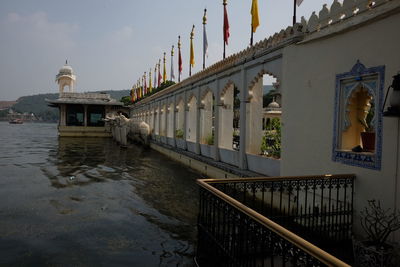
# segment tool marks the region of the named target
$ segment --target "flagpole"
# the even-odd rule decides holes
[[[190,34],[190,57],[189,72],[189,76],[191,76],[192,62],[192,57],[194,57],[194,52],[192,48],[193,48],[193,44],[194,32],[194,27],[195,27],[193,24],[192,30]]]
[[[251,23],[251,33],[250,46],[253,46],[253,26]]]
[[[164,52],[163,65],[163,82],[165,83],[167,79],[166,74],[166,52]]]
[[[293,21],[293,25],[297,24],[296,23],[296,0],[292,1],[295,2],[293,4],[294,8]]]
[[[178,36],[178,51],[179,49],[178,54],[178,82],[182,81],[181,80],[181,45],[180,36]]]
[[[227,3],[227,0],[223,0],[224,12],[224,27],[223,32],[224,30],[223,46],[223,59],[225,59],[226,55],[226,50],[225,35],[225,11]]]
[[[206,37],[205,34],[205,26],[207,22],[206,14],[207,10],[208,9],[204,9],[203,23],[203,71],[205,68],[205,59],[206,53],[205,48],[206,50],[205,44],[205,40],[204,38]]]
[[[174,49],[174,45],[172,45],[171,54],[171,69],[170,73],[171,71],[170,78],[171,76],[171,81],[174,81],[175,80],[175,76],[173,66]]]
[[[161,84],[161,77],[162,79],[161,72],[161,59],[159,59],[158,68],[158,86],[162,85]]]

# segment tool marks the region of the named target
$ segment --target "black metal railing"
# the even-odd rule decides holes
[[[325,175],[323,176],[229,179],[218,180],[214,179],[199,180],[200,190],[200,202],[198,222],[198,259],[204,265],[235,266],[315,266],[332,265],[331,259],[336,264],[345,264],[308,242],[314,242],[318,245],[328,242],[346,240],[350,238],[352,222],[354,175]],[[298,236],[305,237],[306,241]]]

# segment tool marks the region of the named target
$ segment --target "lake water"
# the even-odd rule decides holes
[[[5,122],[0,122],[0,266],[193,266],[194,248],[196,240],[196,221],[198,202],[198,191],[194,181],[202,176],[152,150],[133,145],[123,150],[111,139],[89,138],[58,138],[56,124],[33,124],[11,125]]]

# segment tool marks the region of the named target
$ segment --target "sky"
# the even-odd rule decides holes
[[[202,24],[203,10],[207,7],[207,31],[209,50],[206,66],[208,66],[222,59],[223,43],[222,27],[223,19],[223,11],[222,0],[52,0],[0,0],[0,100],[14,100],[22,96],[43,93],[58,93],[58,87],[55,81],[55,76],[67,58],[77,77],[76,92],[130,89],[143,74],[151,68],[153,73],[156,62],[167,52],[167,72],[169,77],[171,45],[177,46],[178,35],[182,37],[183,79],[188,76],[189,62],[189,38],[192,25],[196,25],[194,41],[196,66],[192,69],[192,74],[202,70]],[[292,24],[293,8],[293,0],[259,0],[260,25],[254,35],[254,43],[264,39]],[[226,48],[227,56],[245,49],[250,42],[251,0],[228,0],[228,13],[230,28],[229,44]],[[297,10],[297,22],[303,15],[307,20],[314,11],[319,12],[325,3],[330,6],[333,0],[305,0]],[[178,65],[177,54],[175,50],[174,64]],[[174,71],[177,77],[177,66]]]

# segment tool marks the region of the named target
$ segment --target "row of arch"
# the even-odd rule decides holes
[[[265,109],[263,105],[264,90],[263,77],[271,73],[262,70],[256,74],[255,78],[245,87],[241,82],[239,74],[235,79],[226,79],[223,87],[219,88],[221,81],[216,80],[205,85],[183,90],[176,90],[170,95],[154,99],[131,110],[131,118],[148,123],[154,140],[174,146],[235,165],[243,167],[243,158],[240,154],[246,154],[260,155],[262,138],[265,131],[263,125]],[[280,82],[273,76],[277,92]],[[211,146],[215,148],[206,150],[205,146]],[[223,155],[230,154],[225,160]]]

